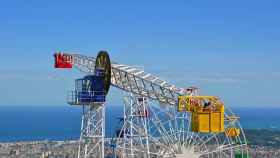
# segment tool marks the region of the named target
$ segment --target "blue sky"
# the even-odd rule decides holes
[[[146,0],[138,1],[70,1],[66,0],[30,1],[2,1],[0,7],[0,90],[0,105],[51,105],[55,106],[66,105],[65,101],[66,91],[71,89],[75,78],[81,77],[84,75],[76,70],[67,71],[55,70],[53,66],[53,53],[59,50],[69,52],[75,52],[87,55],[95,56],[98,51],[102,49],[108,50],[113,60],[119,63],[144,66],[145,70],[155,74],[181,87],[196,86],[200,87],[203,94],[220,96],[229,106],[278,106],[280,102],[279,91],[280,69],[280,29],[280,2],[276,1],[239,0],[231,1],[217,1],[213,0],[203,1],[150,1]],[[121,92],[113,88],[108,99],[110,104],[121,104]]]

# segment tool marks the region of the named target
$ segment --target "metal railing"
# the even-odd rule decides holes
[[[94,103],[101,103],[105,102],[105,96],[106,98],[105,91],[68,91],[67,96],[67,100],[68,104],[73,105],[88,105]]]

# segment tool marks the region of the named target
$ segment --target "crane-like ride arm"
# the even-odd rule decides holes
[[[111,62],[107,52],[105,51],[100,51],[97,57],[92,57],[76,54],[64,53],[58,52],[60,53],[55,53],[55,68],[72,68],[74,67],[87,74],[94,74],[96,66],[100,66],[110,70],[109,75],[110,73],[110,84],[113,86],[128,92],[130,92],[141,96],[150,98],[157,101],[162,104],[173,105],[177,105],[178,95],[185,95],[185,90],[182,88],[176,88],[176,86],[169,83],[151,74],[146,72],[142,68],[136,67],[115,63],[117,62]]]
[[[102,69],[105,74],[103,79],[106,94],[108,93],[110,85],[131,93],[136,94],[142,97],[147,97],[156,101],[162,104],[174,106],[178,106],[178,111],[181,112],[187,111],[192,113],[199,118],[201,114],[202,115],[211,116],[217,113],[216,119],[219,124],[215,123],[219,128],[214,129],[210,128],[203,132],[207,131],[224,132],[224,104],[220,101],[218,97],[210,96],[198,96],[197,92],[195,87],[190,88],[192,91],[187,91],[190,89],[179,88],[151,74],[146,72],[142,68],[120,64],[115,62],[111,62],[108,53],[105,51],[100,51],[96,58],[77,54],[63,53],[55,53],[55,68],[72,68],[74,67],[87,74],[92,75],[96,73],[95,69],[96,70]],[[231,116],[225,116],[225,119],[230,121],[239,119]],[[209,120],[201,120],[208,123],[209,123]],[[196,131],[204,131],[200,129],[196,129]]]

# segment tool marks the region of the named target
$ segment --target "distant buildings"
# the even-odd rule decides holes
[[[26,142],[4,143],[0,143],[0,157],[3,158],[58,158],[75,158],[77,157],[78,145],[78,141],[36,141],[34,142]],[[280,156],[280,147],[263,146],[255,145],[251,145],[249,150],[252,158],[279,158]],[[107,154],[109,153],[111,152],[107,152]]]

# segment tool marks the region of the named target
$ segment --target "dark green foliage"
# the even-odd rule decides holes
[[[245,134],[249,145],[252,146],[256,146],[254,145],[260,146],[277,147],[279,147],[280,145],[280,131],[275,130],[263,129],[245,129]]]
[[[251,157],[247,154],[236,153],[235,156],[235,158],[249,158]]]

